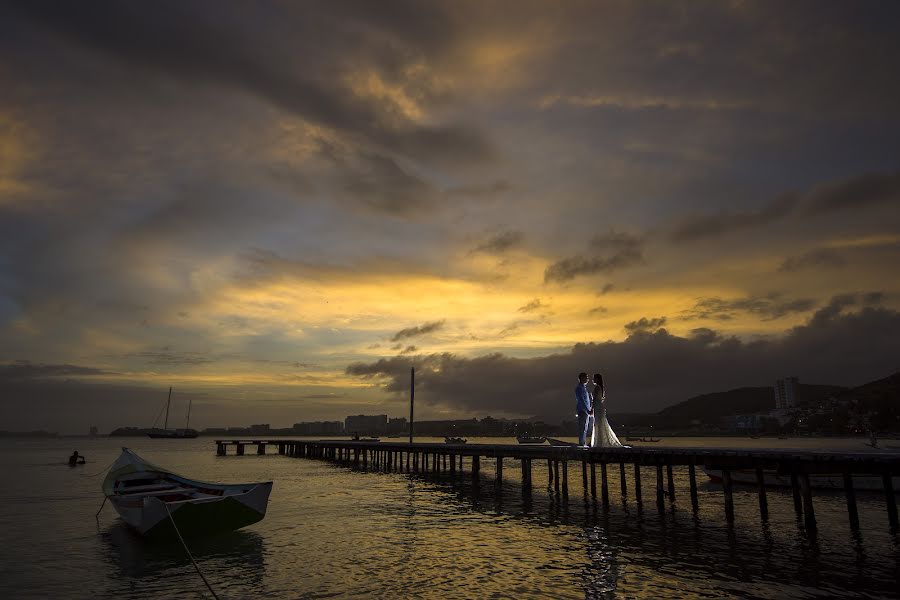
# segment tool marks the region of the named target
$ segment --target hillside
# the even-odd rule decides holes
[[[717,392],[695,396],[651,415],[621,415],[618,420],[626,424],[643,425],[652,424],[658,427],[674,428],[687,427],[696,421],[707,424],[718,424],[721,418],[729,415],[765,412],[774,408],[774,392],[771,386],[764,387],[744,387],[722,392]],[[847,387],[828,385],[799,384],[798,403],[802,406],[816,403],[825,399],[847,392]]]

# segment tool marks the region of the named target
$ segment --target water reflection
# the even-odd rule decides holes
[[[867,556],[881,541],[865,541],[858,531],[836,534],[830,530],[845,514],[828,504],[829,496],[820,496],[819,532],[807,530],[793,512],[790,495],[771,494],[769,499],[773,517],[767,520],[758,519],[755,491],[742,499],[741,518],[731,527],[723,520],[718,496],[706,498],[708,504],[695,514],[680,494],[681,503],[667,503],[665,513],[659,514],[654,506],[642,508],[631,500],[612,502],[607,509],[597,500],[576,493],[567,498],[541,486],[526,494],[517,483],[505,481],[501,486],[486,483],[474,484],[470,479],[412,475],[420,483],[453,494],[459,504],[474,512],[492,514],[524,523],[529,527],[576,529],[580,531],[581,553],[587,557],[580,576],[585,598],[608,598],[622,593],[621,586],[633,587],[675,585],[710,586],[742,597],[805,596],[814,588],[838,597],[854,597],[860,587],[888,598],[895,594],[898,571],[897,552],[887,553],[880,562],[867,561]],[[679,589],[645,589],[636,596],[675,596]],[[716,494],[720,491],[711,484],[700,484],[700,493]]]
[[[147,540],[118,520],[99,532],[101,542],[100,551],[105,562],[111,565],[107,579],[111,587],[132,591],[135,597],[146,597],[152,589],[159,594],[165,590],[181,592],[200,589],[203,585],[183,547],[178,541],[163,542]],[[191,553],[215,589],[223,589],[239,583],[242,595],[262,590],[266,574],[264,538],[255,532],[242,530],[225,533],[221,535],[187,540]]]

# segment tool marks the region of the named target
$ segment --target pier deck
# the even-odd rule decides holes
[[[532,462],[548,461],[548,485],[558,494],[568,497],[570,463],[581,467],[583,493],[597,500],[597,469],[600,473],[600,500],[605,508],[609,506],[608,467],[614,466],[619,469],[622,495],[627,493],[626,464],[633,470],[634,496],[638,503],[642,502],[641,467],[656,470],[656,504],[660,512],[666,512],[666,503],[675,501],[674,469],[687,470],[692,510],[698,511],[696,468],[704,468],[720,471],[726,519],[730,525],[734,523],[733,476],[734,472],[755,472],[761,518],[768,519],[766,475],[777,474],[790,479],[795,510],[808,529],[816,529],[811,477],[831,476],[842,479],[851,529],[857,530],[859,526],[854,477],[880,478],[891,532],[900,531],[893,479],[900,476],[900,453],[857,453],[814,451],[647,447],[613,448],[582,448],[572,445],[458,444],[418,442],[350,440],[241,439],[216,439],[217,455],[226,456],[228,446],[234,446],[238,455],[244,455],[244,446],[255,445],[259,454],[266,454],[267,446],[277,446],[278,454],[300,458],[329,460],[362,468],[414,473],[463,473],[464,458],[468,460],[472,478],[480,478],[482,457],[494,462],[496,484],[503,481],[503,466],[506,459],[520,461],[523,493],[532,493]]]

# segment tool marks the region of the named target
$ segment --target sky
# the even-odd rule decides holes
[[[805,383],[856,385],[900,371],[900,4],[888,1],[386,2],[59,2],[0,0],[0,430],[47,429],[69,432],[151,425],[172,386],[176,425],[191,404],[196,428],[341,419],[350,414],[408,414],[409,368],[417,368],[416,418],[527,417],[572,418],[577,372],[604,373],[610,414],[655,411],[697,394],[771,383],[792,374]]]

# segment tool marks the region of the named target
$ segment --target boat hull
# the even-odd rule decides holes
[[[189,479],[148,463],[127,449],[123,449],[123,453],[110,470],[103,484],[104,493],[125,523],[142,535],[151,538],[169,538],[175,536],[176,528],[185,537],[235,530],[257,522],[264,518],[273,482],[263,482],[240,484],[216,484]]]

